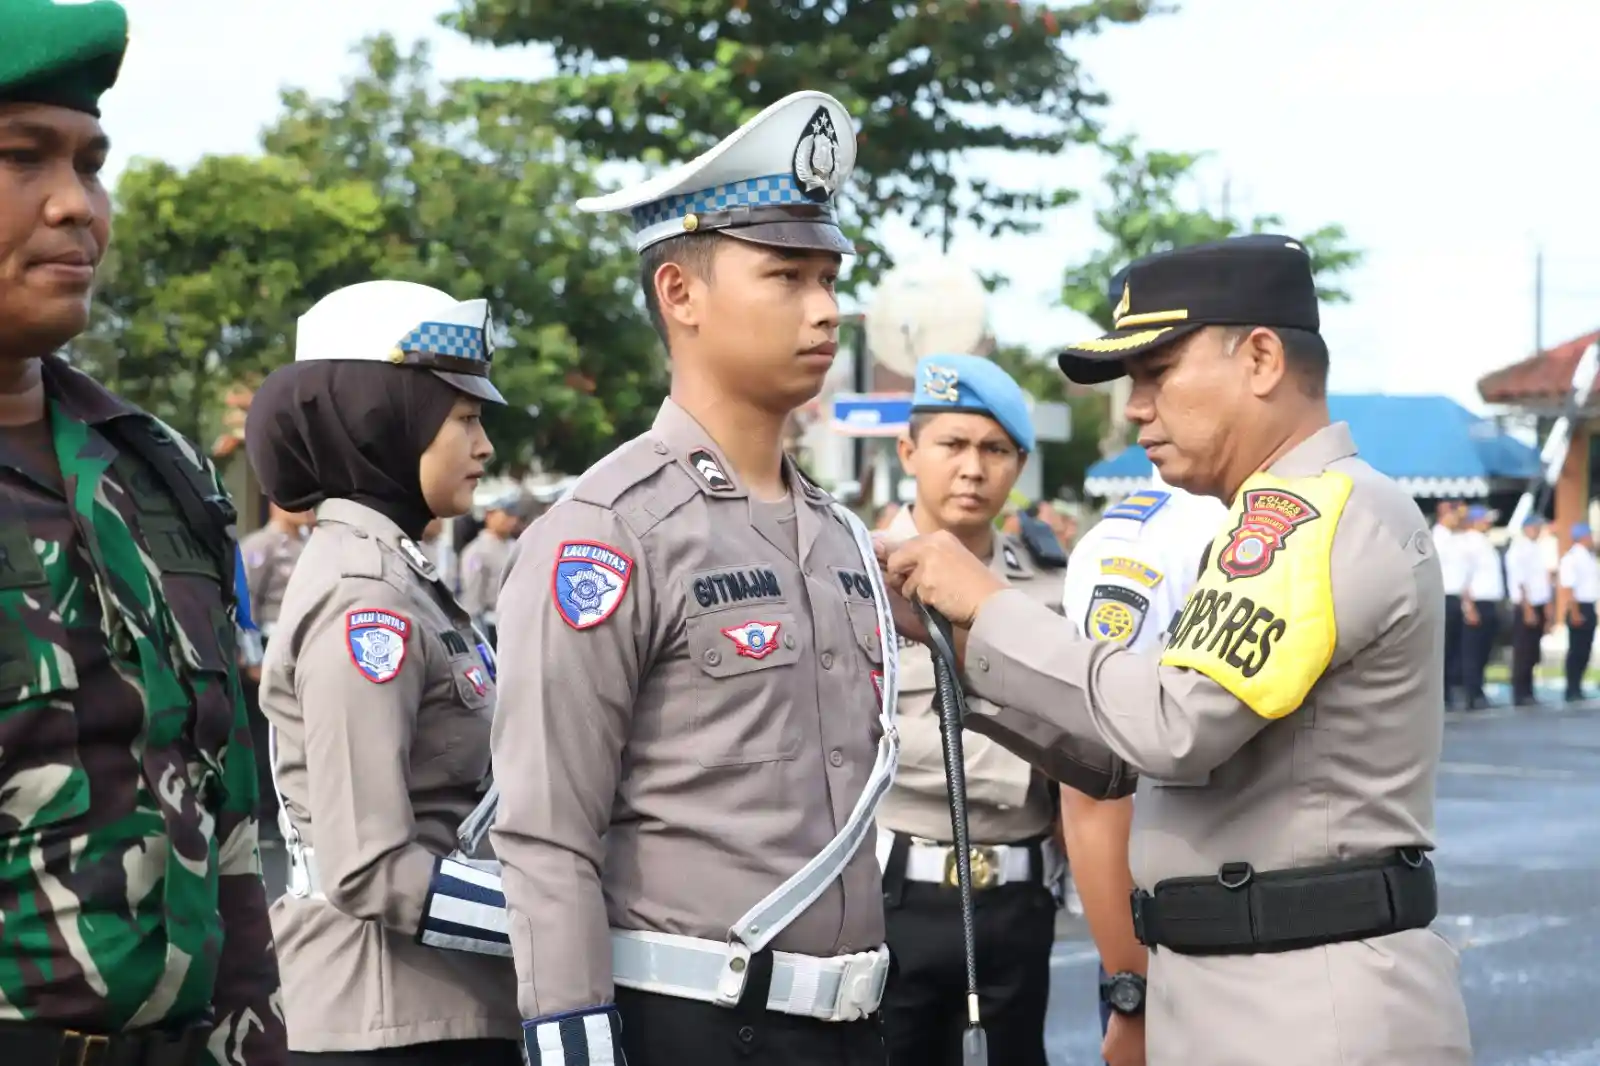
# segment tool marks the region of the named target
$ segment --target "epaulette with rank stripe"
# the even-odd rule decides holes
[[[1102,519],[1127,519],[1142,523],[1147,521],[1171,499],[1171,493],[1154,490],[1147,490],[1130,496],[1108,510],[1102,515]]]

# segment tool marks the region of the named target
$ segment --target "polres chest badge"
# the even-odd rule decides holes
[[[777,650],[778,644],[777,636],[781,627],[781,623],[750,621],[726,628],[720,631],[733,642],[739,656],[755,659],[763,659]]]

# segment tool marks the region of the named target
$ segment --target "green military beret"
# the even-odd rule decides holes
[[[113,0],[93,0],[87,3],[59,2],[55,0],[0,0],[0,102],[20,102],[56,105],[98,116],[100,96],[116,82],[127,46],[128,26],[125,8]]]

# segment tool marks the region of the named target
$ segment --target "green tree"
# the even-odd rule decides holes
[[[119,393],[150,410],[193,439],[206,440],[223,391],[233,382],[258,377],[291,357],[293,321],[323,292],[372,277],[385,258],[379,198],[371,185],[353,177],[313,184],[306,169],[288,158],[206,157],[186,171],[158,161],[134,160],[117,185],[115,237],[102,268],[91,327],[69,350],[74,361]]]
[[[1116,271],[1134,259],[1162,251],[1247,233],[1284,232],[1284,219],[1274,214],[1257,215],[1247,220],[1194,206],[1195,169],[1206,154],[1141,150],[1131,136],[1101,146],[1109,162],[1104,175],[1102,203],[1094,213],[1095,223],[1106,239],[1104,246],[1064,272],[1062,304],[1083,314],[1104,331],[1112,328],[1114,304],[1119,295],[1107,291]],[[1351,247],[1344,227],[1330,223],[1308,233],[1294,234],[1310,252],[1321,298],[1326,303],[1346,303],[1350,295],[1334,283],[1339,275],[1361,263],[1364,253]]]
[[[892,263],[873,235],[884,216],[903,215],[924,235],[946,238],[957,224],[968,223],[991,235],[1032,231],[1046,208],[1070,201],[1071,195],[1015,187],[961,173],[953,161],[979,152],[988,164],[1010,152],[1051,155],[1096,138],[1095,112],[1105,103],[1063,42],[1115,23],[1137,23],[1153,9],[1148,0],[1090,0],[1070,5],[1020,4],[1013,0],[944,0],[934,3],[826,0],[458,0],[459,10],[446,21],[478,41],[504,46],[542,44],[553,52],[558,74],[532,83],[480,83],[473,92],[480,104],[549,126],[598,157],[652,164],[692,157],[784,95],[806,88],[831,92],[860,123],[855,187],[842,206],[861,252],[848,275],[850,285],[870,282]]]
[[[536,462],[554,470],[581,471],[623,440],[647,428],[666,389],[666,364],[637,298],[636,268],[625,219],[578,213],[570,204],[598,190],[589,159],[555,130],[454,85],[434,86],[426,45],[404,51],[388,36],[377,36],[359,46],[364,68],[336,98],[319,99],[297,90],[284,94],[285,114],[263,139],[269,152],[299,161],[318,183],[361,179],[379,190],[394,276],[439,287],[463,299],[486,297],[507,337],[495,357],[494,379],[509,405],[485,412],[503,467],[520,472]]]
[[[1082,314],[1101,331],[1112,329],[1114,305],[1120,294],[1108,291],[1115,273],[1132,260],[1145,255],[1245,233],[1285,231],[1282,217],[1258,214],[1246,220],[1199,206],[1194,172],[1205,154],[1142,150],[1131,136],[1101,146],[1108,163],[1093,219],[1105,240],[1101,247],[1065,271],[1061,304]],[[1112,408],[1118,401],[1111,390],[1088,392],[1072,389],[1056,367],[1054,357],[1013,350],[996,356],[1037,399],[1069,403],[1073,413],[1073,442],[1046,455],[1047,483],[1081,491],[1085,471],[1106,452],[1114,453],[1131,442],[1128,431]],[[1336,283],[1341,275],[1361,263],[1363,253],[1352,247],[1342,226],[1330,224],[1296,235],[1311,253],[1320,296],[1325,303],[1345,303],[1350,295]]]

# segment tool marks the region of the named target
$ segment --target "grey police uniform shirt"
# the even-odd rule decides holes
[[[495,617],[499,593],[514,543],[484,529],[462,551],[459,564],[461,605],[474,617],[484,616],[492,621]]]
[[[1413,499],[1360,459],[1344,423],[1315,434],[1274,463],[1268,474],[1287,479],[1312,479],[1326,470],[1350,478],[1351,490],[1332,535],[1329,581],[1337,637],[1330,662],[1295,711],[1268,720],[1199,670],[1162,665],[1159,657],[1084,639],[1017,592],[1001,591],[984,604],[970,633],[965,663],[971,688],[986,698],[968,728],[998,736],[1028,757],[1045,756],[1053,743],[1098,741],[1142,772],[1129,858],[1136,883],[1147,891],[1168,877],[1214,875],[1224,863],[1242,861],[1264,871],[1333,862],[1434,842],[1434,795],[1443,731],[1443,591],[1435,545]],[[1269,955],[1204,957],[1152,952],[1146,1052],[1151,1066],[1451,1064],[1470,1063],[1471,1053],[1454,949],[1432,930],[1411,930],[1376,939]],[[1214,543],[1206,566],[1220,567],[1218,550],[1232,523]],[[1191,607],[1205,608],[1203,586],[1191,595]],[[1180,621],[1178,643],[1188,647],[1192,635]]]
[[[874,764],[879,737],[878,694],[883,659],[875,604],[857,543],[824,494],[789,465],[790,497],[772,505],[751,498],[699,423],[669,399],[649,432],[611,453],[519,539],[501,596],[501,697],[495,720],[494,758],[501,799],[492,837],[502,863],[522,1014],[527,1019],[612,1001],[610,928],[679,934],[726,942],[730,928],[747,910],[818,854],[848,819]],[[861,847],[839,878],[771,944],[775,949],[822,957],[875,949],[885,939],[880,877],[872,847]]]
[[[288,532],[269,525],[241,539],[239,546],[246,574],[252,618],[264,637],[270,638],[277,622],[290,577],[307,541],[298,531]]]
[[[931,654],[925,645],[902,640],[899,658],[899,695],[897,725],[901,739],[900,760],[895,780],[880,806],[877,820],[879,827],[926,840],[948,842],[952,834],[948,784],[944,766],[942,734],[935,702],[936,686]],[[969,802],[969,825],[972,842],[991,845],[1015,843],[1049,834],[1055,822],[1055,806],[1046,780],[1027,762],[985,737],[970,733],[964,737],[964,762]],[[1037,570],[1018,541],[997,532],[989,568],[1042,603],[1053,604],[1057,587],[1052,572]],[[885,533],[893,539],[912,537],[918,532],[909,507],[898,513]]]
[[[282,896],[271,908],[291,1050],[314,1052],[373,1049],[441,1040],[521,1036],[513,969],[508,959],[425,947],[416,941],[436,857],[453,851],[457,826],[474,807],[490,761],[489,739],[496,688],[464,611],[429,579],[432,565],[402,549],[403,534],[389,519],[357,503],[335,499],[319,506],[317,524],[290,582],[277,634],[266,654],[260,704],[276,731],[276,768],[285,811],[314,856],[323,899]]]

